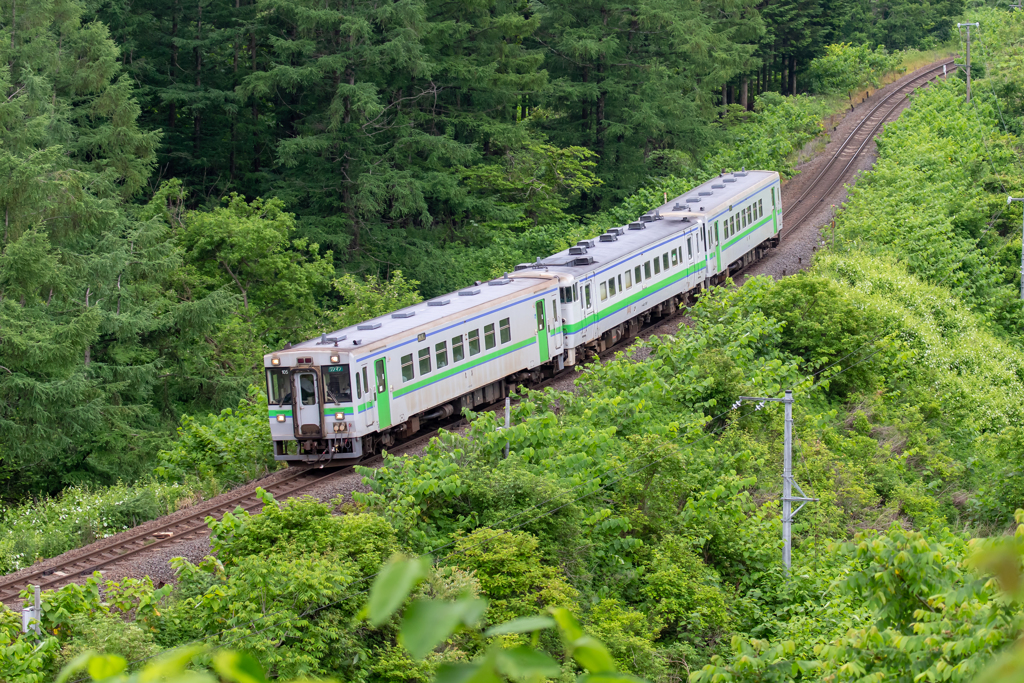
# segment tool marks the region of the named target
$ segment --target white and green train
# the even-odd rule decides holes
[[[766,249],[777,246],[782,225],[779,175],[768,171],[727,172],[630,223],[534,263],[522,264],[504,277],[454,292],[265,356],[271,431],[277,459],[293,463],[354,462],[418,431],[428,422],[503,399],[515,385],[540,380],[637,332],[646,321],[667,314],[701,290],[719,282],[761,257]]]

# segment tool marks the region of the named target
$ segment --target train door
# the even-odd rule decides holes
[[[550,334],[554,336],[555,348],[560,350],[562,347],[562,331],[560,328],[560,319],[557,299],[553,298],[551,301],[551,318],[549,325]]]
[[[319,384],[317,375],[314,370],[301,370],[293,372],[292,376],[293,388],[295,399],[295,413],[297,418],[294,422],[296,437],[317,436],[321,435],[321,412],[319,396]]]
[[[545,301],[543,299],[536,301],[535,309],[537,337],[540,361],[545,362],[549,359],[548,344],[548,332],[546,328]]]
[[[583,287],[582,295],[580,299],[582,314],[582,322],[583,326],[581,330],[581,338],[586,340],[591,332],[589,325],[590,321],[589,318],[593,312],[593,306],[592,285],[588,281]]]
[[[386,369],[386,358],[382,358],[375,361],[374,368],[377,414],[380,430],[391,425],[391,421],[389,397]]]
[[[368,367],[365,363],[358,370],[356,374],[357,400],[357,411],[364,410],[365,419],[365,426],[370,427],[374,425],[376,420],[376,414],[374,410],[373,392],[369,383],[369,374]]]

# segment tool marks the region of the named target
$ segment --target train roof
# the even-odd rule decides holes
[[[539,271],[563,273],[578,278],[602,269],[602,265],[616,261],[625,255],[654,248],[663,241],[684,231],[689,227],[698,228],[702,221],[712,220],[718,215],[729,210],[731,206],[778,177],[777,173],[770,171],[738,171],[723,174],[702,184],[653,210],[626,226],[611,229],[603,235],[585,241],[592,244],[584,249],[579,248],[582,243],[536,262],[516,266],[516,275]]]
[[[536,272],[532,277],[504,277],[474,285],[338,330],[294,345],[286,350],[290,353],[300,349],[309,350],[333,348],[336,341],[339,350],[362,355],[366,352],[384,347],[389,339],[429,330],[442,324],[459,321],[471,316],[478,308],[482,311],[492,309],[498,305],[555,286],[551,281],[555,276]],[[266,358],[281,352],[277,351],[272,354],[267,354]]]

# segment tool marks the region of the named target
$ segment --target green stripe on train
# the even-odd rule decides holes
[[[530,338],[495,350],[490,353],[457,366],[453,366],[438,374],[426,377],[416,382],[403,387],[392,394],[396,398],[416,390],[436,381],[448,378],[494,359],[511,351],[516,351],[536,343],[536,337]]]

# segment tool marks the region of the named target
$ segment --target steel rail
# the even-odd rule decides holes
[[[786,213],[795,211],[815,188],[836,168],[840,155],[852,148],[852,142],[860,141],[860,145],[834,179],[827,189],[819,194],[817,199],[810,203],[799,218],[787,222],[780,237],[784,237],[801,227],[807,219],[829,195],[839,182],[845,178],[847,172],[854,161],[858,159],[865,146],[873,139],[878,129],[889,120],[889,116],[902,104],[902,99],[922,86],[938,77],[938,71],[954,63],[952,58],[935,66],[909,81],[884,97],[867,113],[828,161],[812,182],[802,193]],[[897,101],[881,115],[872,125],[870,129],[863,128],[883,106],[895,99]]]

